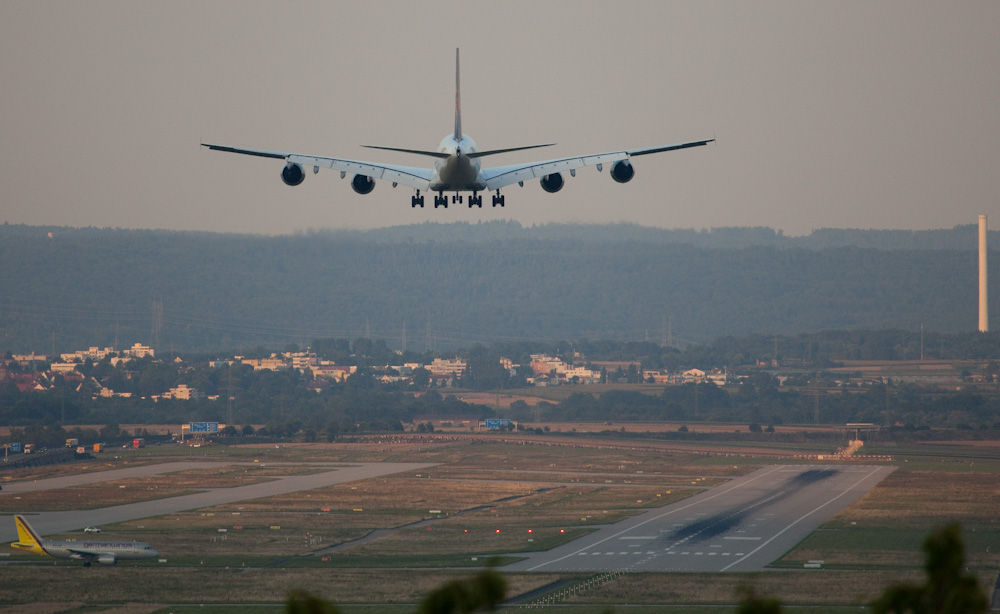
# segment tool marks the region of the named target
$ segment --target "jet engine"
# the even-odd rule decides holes
[[[558,192],[564,185],[564,179],[560,173],[553,173],[555,174],[544,175],[540,180],[541,187],[547,192],[552,193]]]
[[[116,557],[112,555],[101,555],[96,559],[99,564],[106,565],[116,565],[117,561]]]
[[[298,186],[305,180],[305,173],[302,166],[296,163],[288,163],[283,169],[281,173],[281,178],[286,185],[293,186]]]
[[[633,178],[635,172],[633,167],[628,160],[619,160],[621,161],[614,162],[610,170],[610,174],[615,181],[619,183],[625,183],[629,181]]]
[[[351,183],[353,190],[359,194],[368,194],[374,189],[375,183],[372,178],[364,175],[355,175]]]

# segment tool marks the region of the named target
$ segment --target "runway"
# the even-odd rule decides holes
[[[432,463],[339,463],[331,465],[331,470],[308,475],[275,476],[269,481],[240,487],[207,489],[197,493],[90,510],[48,512],[25,514],[34,529],[43,535],[56,534],[79,530],[87,526],[97,526],[195,509],[318,488],[434,466]],[[198,468],[229,466],[240,463],[225,463],[188,461],[161,464],[54,478],[7,485],[0,493],[0,512],[17,514],[15,494],[32,490],[53,489],[130,477],[143,477]],[[0,544],[18,539],[12,516],[0,517]]]
[[[694,572],[759,571],[788,551],[826,520],[858,499],[896,468],[888,466],[836,465],[768,466],[694,496],[600,529],[594,533],[549,551],[529,554],[527,559],[502,567],[506,571],[663,571]]]

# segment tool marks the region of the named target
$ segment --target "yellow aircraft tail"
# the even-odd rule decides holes
[[[13,548],[27,551],[42,555],[48,554],[43,545],[44,540],[34,531],[22,516],[16,515],[15,520],[18,533],[18,541],[11,544]]]

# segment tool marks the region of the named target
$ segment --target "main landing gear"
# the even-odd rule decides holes
[[[434,197],[434,208],[442,207],[447,208],[449,203],[449,198],[442,192],[438,192]],[[476,206],[483,208],[483,196],[474,191],[468,200],[468,204],[469,208]],[[424,207],[424,198],[418,190],[416,195],[411,198],[411,207]],[[493,207],[504,206],[504,197],[498,190],[493,197]],[[463,196],[456,192],[451,198],[451,203],[463,203]]]

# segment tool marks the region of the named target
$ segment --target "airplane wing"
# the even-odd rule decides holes
[[[488,190],[492,191],[511,184],[542,177],[553,173],[569,171],[588,166],[597,166],[600,171],[603,165],[629,159],[631,157],[706,145],[715,139],[706,139],[675,144],[572,157],[537,162],[484,169],[480,172],[486,181]]]
[[[70,553],[70,557],[77,560],[93,561],[98,559],[102,556],[113,556],[108,553],[91,551],[89,550],[73,548],[65,548],[66,551]]]
[[[316,173],[320,167],[342,172],[342,177],[347,173],[366,176],[404,185],[417,190],[428,190],[429,182],[433,173],[431,169],[408,167],[368,162],[272,151],[240,148],[202,143],[203,146],[212,150],[284,160],[289,163],[299,164],[305,167],[313,167]]]

